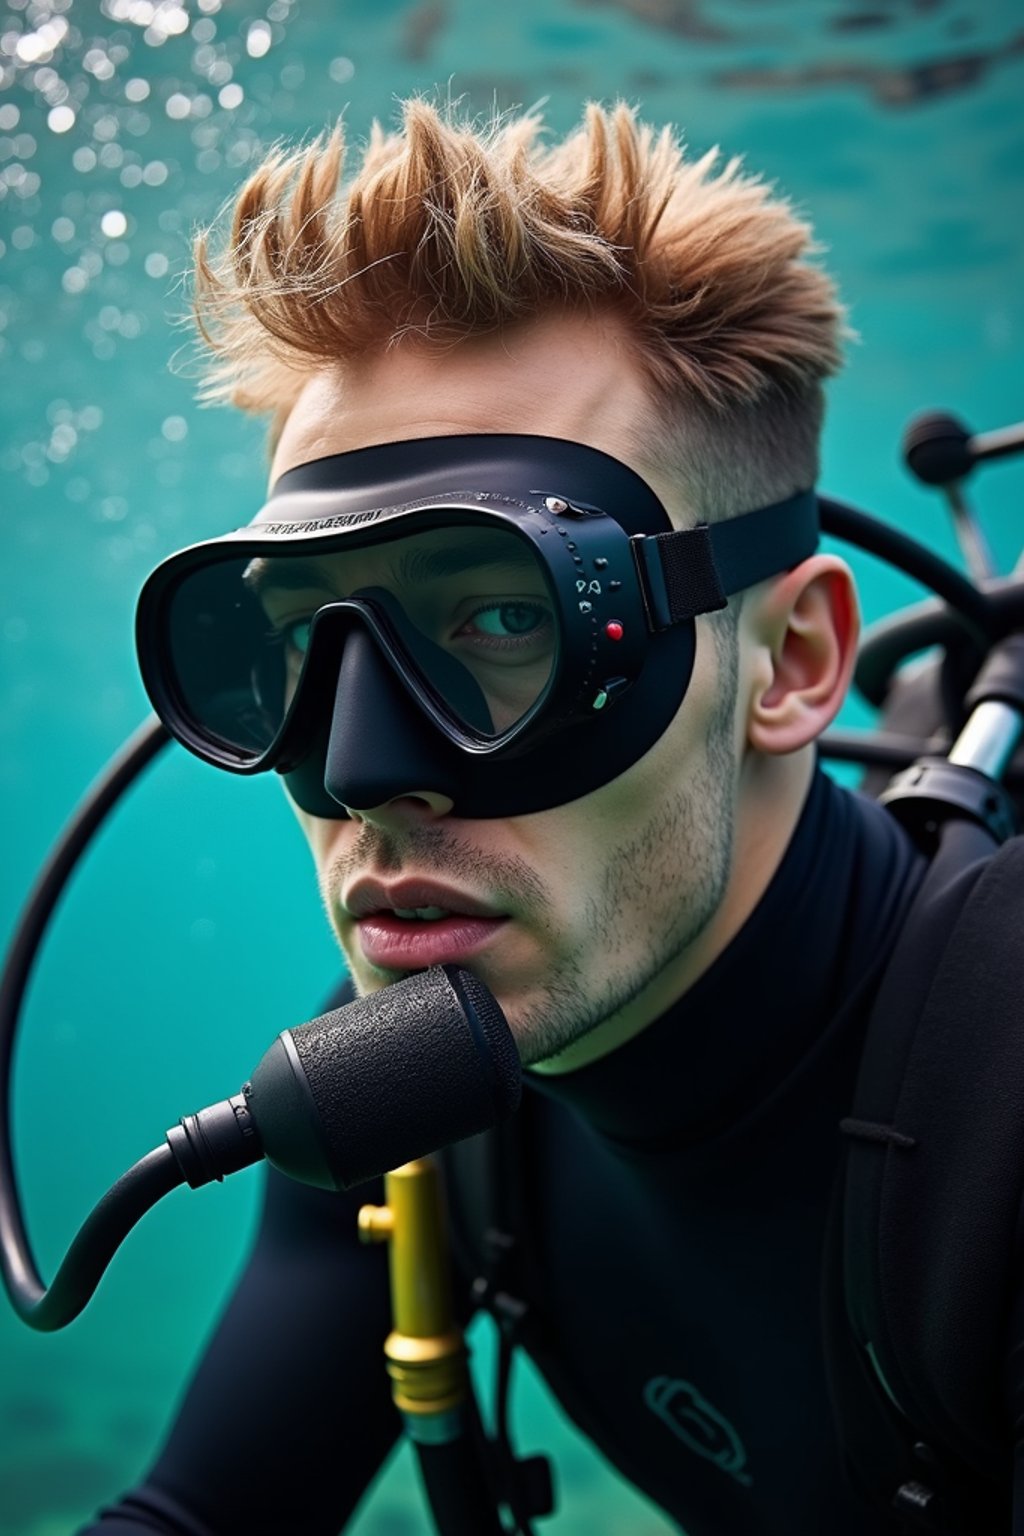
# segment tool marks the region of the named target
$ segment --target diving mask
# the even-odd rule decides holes
[[[451,797],[458,816],[520,815],[576,799],[623,773],[658,740],[681,705],[693,669],[696,616],[723,608],[729,595],[801,562],[818,544],[817,501],[811,490],[713,526],[676,531],[652,489],[630,467],[594,448],[539,436],[472,435],[408,440],[318,459],[283,473],[265,506],[249,526],[171,555],[148,578],[138,603],[137,636],[142,677],[158,714],[178,741],[208,762],[241,774],[278,770],[297,804],[315,816],[338,818],[403,794],[429,790]]]

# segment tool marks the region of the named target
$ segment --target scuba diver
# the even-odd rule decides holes
[[[910,1437],[920,1469],[881,1510],[858,1474],[857,1424],[822,1309],[822,1274],[849,1137],[878,1142],[895,1162],[912,1135],[850,1117],[868,1022],[929,868],[929,856],[890,810],[824,774],[817,746],[850,687],[861,626],[848,564],[819,548],[817,482],[825,380],[839,369],[845,317],[830,278],[814,263],[811,230],[770,187],[713,152],[689,161],[669,129],[655,133],[624,106],[590,108],[572,135],[541,148],[533,114],[476,129],[409,99],[399,132],[374,131],[359,165],[345,167],[342,131],[260,165],[239,195],[224,250],[197,242],[197,316],[212,353],[206,395],[273,418],[270,496],[249,525],[171,556],[151,576],[139,602],[138,652],[150,698],[172,736],[210,763],[237,774],[276,770],[312,854],[322,900],[350,974],[330,1005],[368,997],[433,965],[464,965],[498,999],[526,1069],[522,1108],[506,1131],[450,1149],[446,1166],[460,1320],[485,1305],[531,1357],[569,1417],[618,1471],[692,1536],[864,1536],[929,1527],[944,1481],[929,1445]],[[378,1356],[389,1326],[385,1253],[356,1232],[364,1193],[313,1187],[271,1169],[254,1249],[151,1470],[86,1527],[94,1536],[327,1536],[342,1529],[402,1428]],[[1013,1456],[1024,1392],[1013,1296],[1002,1295],[984,1368],[998,1436],[965,1405],[960,1430],[983,1441],[996,1463],[970,1531],[1009,1530]],[[521,1531],[550,1507],[542,1470],[525,1462],[505,1501]],[[885,1388],[896,1436],[909,1417],[879,1339],[859,1368]],[[946,934],[971,882],[944,886]]]

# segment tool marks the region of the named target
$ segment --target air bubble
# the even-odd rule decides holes
[[[58,424],[53,430],[47,450],[47,455],[52,461],[61,462],[69,455],[76,445],[78,440],[78,435],[73,426],[69,424]]]
[[[71,107],[64,105],[60,105],[52,108],[47,117],[47,124],[52,132],[60,134],[68,131],[73,127],[77,116]]]
[[[181,5],[173,5],[161,4],[158,8],[152,23],[153,27],[160,30],[167,36],[181,35],[189,30],[189,19],[187,11]]]
[[[251,58],[260,58],[266,55],[272,44],[272,34],[270,26],[264,21],[257,20],[250,23],[246,37],[246,50]]]
[[[106,212],[101,218],[100,225],[102,233],[109,239],[121,238],[127,232],[128,224],[127,218],[122,211],[114,209]]]
[[[99,80],[104,81],[112,78],[115,72],[114,66],[107,54],[102,48],[95,47],[87,50],[82,59],[82,65],[85,70]]]

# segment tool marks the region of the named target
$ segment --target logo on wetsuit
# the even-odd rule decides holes
[[[690,1383],[662,1376],[650,1380],[644,1390],[644,1402],[691,1450],[712,1462],[743,1485],[750,1486],[753,1478],[745,1471],[746,1453],[739,1435],[728,1421]]]

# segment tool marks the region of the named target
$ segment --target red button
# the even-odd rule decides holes
[[[623,639],[624,630],[623,625],[618,621],[609,621],[605,627],[605,633],[610,640],[617,641]]]

